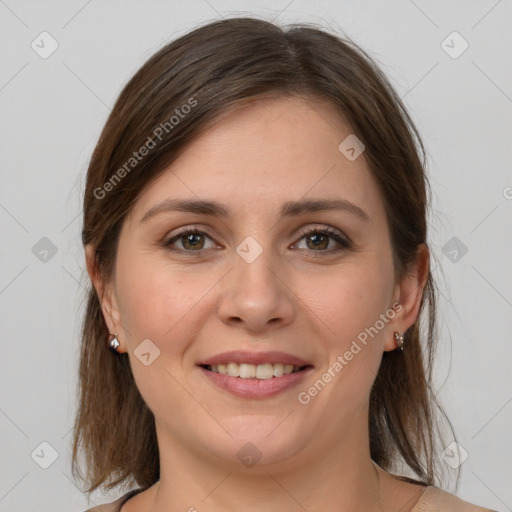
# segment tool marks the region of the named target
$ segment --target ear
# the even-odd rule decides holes
[[[393,308],[397,313],[393,319],[389,322],[388,331],[384,345],[384,350],[389,351],[394,350],[398,347],[394,337],[394,332],[396,331],[403,335],[414,323],[417,319],[420,309],[423,291],[427,281],[429,273],[429,251],[425,243],[418,246],[415,260],[409,264],[405,274],[401,280],[396,286],[394,296],[394,304],[398,303],[400,305]]]
[[[98,268],[95,256],[95,248],[89,244],[85,246],[85,257],[87,270],[92,283],[98,295],[100,301],[103,314],[109,333],[114,334],[118,334],[118,341],[121,343],[117,350],[118,353],[126,352],[125,341],[125,333],[120,321],[120,314],[116,298],[111,286],[102,281]]]

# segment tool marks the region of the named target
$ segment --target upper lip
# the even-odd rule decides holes
[[[225,364],[234,362],[240,364],[242,363],[258,365],[258,364],[271,363],[277,364],[278,363],[295,365],[296,366],[308,366],[310,363],[294,355],[279,351],[257,352],[253,352],[236,350],[222,353],[201,361],[196,364],[213,366],[211,365]]]

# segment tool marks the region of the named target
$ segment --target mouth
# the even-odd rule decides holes
[[[205,377],[218,388],[238,397],[256,399],[269,398],[292,388],[304,379],[306,375],[312,371],[314,367],[303,360],[294,356],[280,352],[255,353],[238,351],[234,351],[216,356],[208,360],[199,362],[197,366]]]
[[[226,364],[202,365],[198,365],[206,370],[223,375],[227,375],[230,377],[245,379],[251,379],[266,380],[276,378],[280,378],[284,376],[303,371],[312,365],[297,365],[278,363],[269,363],[257,364],[231,362]]]

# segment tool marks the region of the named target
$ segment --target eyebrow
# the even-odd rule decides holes
[[[140,221],[141,225],[156,215],[165,212],[172,212],[177,211],[228,218],[232,217],[229,210],[225,206],[220,203],[215,201],[190,199],[186,200],[178,199],[167,199],[150,208],[144,215]],[[344,211],[352,214],[364,221],[369,221],[369,216],[365,211],[355,204],[349,201],[342,199],[308,199],[297,201],[290,201],[283,204],[280,211],[280,217],[293,217],[308,213],[321,211],[338,210]]]

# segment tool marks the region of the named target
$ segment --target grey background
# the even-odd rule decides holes
[[[1,186],[0,191],[0,269],[1,346],[0,369],[0,511],[79,511],[118,496],[95,494],[90,504],[71,480],[69,451],[74,410],[79,327],[82,309],[80,297],[87,282],[80,239],[81,219],[80,201],[87,164],[110,108],[125,82],[156,49],[200,24],[221,17],[255,14],[281,23],[311,21],[333,31],[343,30],[379,62],[407,104],[428,148],[434,199],[431,221],[431,246],[437,259],[435,267],[439,278],[441,339],[435,385],[468,458],[461,464],[462,476],[456,492],[463,499],[503,511],[512,509],[512,445],[510,435],[512,420],[511,349],[512,305],[512,237],[510,226],[512,203],[512,175],[510,168],[512,93],[512,0],[450,1],[401,0],[391,1],[257,1],[202,0],[183,2],[143,1],[30,1],[0,0],[0,105],[2,120],[0,131]],[[58,49],[45,60],[30,47],[45,30],[58,42]],[[470,46],[456,59],[445,51],[458,53],[465,43],[451,32],[457,31]],[[41,467],[52,462],[53,449],[59,456],[46,470]]]

